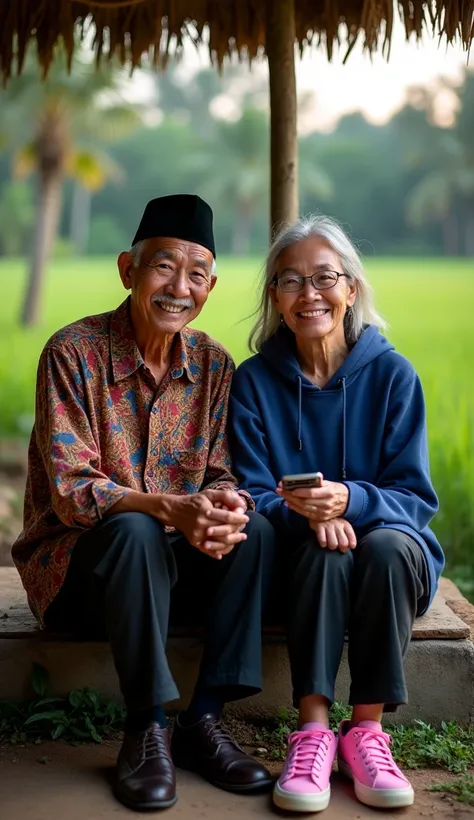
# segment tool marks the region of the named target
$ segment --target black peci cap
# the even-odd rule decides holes
[[[184,240],[198,244],[208,249],[216,257],[213,229],[213,212],[209,205],[197,195],[187,194],[180,194],[160,197],[148,202],[133,240],[132,245],[144,239],[160,237],[170,237]]]

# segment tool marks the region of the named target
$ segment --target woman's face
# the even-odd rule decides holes
[[[344,341],[343,321],[346,310],[354,304],[356,297],[356,288],[354,283],[344,275],[340,259],[324,240],[318,237],[311,237],[295,244],[284,250],[277,259],[275,274],[286,287],[294,287],[297,283],[297,277],[309,277],[315,274],[315,280],[327,289],[318,290],[309,279],[305,279],[302,289],[284,293],[276,284],[271,291],[273,302],[286,324],[298,337],[308,339],[320,339],[330,335],[341,335],[341,342]],[[337,278],[337,282],[331,288],[326,287]],[[335,277],[339,272],[340,278]]]

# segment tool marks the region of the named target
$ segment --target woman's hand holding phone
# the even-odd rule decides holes
[[[321,473],[298,476],[285,476],[279,484],[276,491],[285,501],[290,509],[311,520],[321,522],[329,521],[342,516],[347,508],[349,497],[348,487],[340,482],[325,481]],[[297,478],[302,480],[300,486],[295,486]],[[314,481],[312,487],[310,482],[313,476]]]
[[[324,481],[322,473],[312,474],[300,474],[284,476],[278,486],[276,491],[285,501],[289,508],[308,519],[311,528],[315,533],[321,548],[338,549],[343,552],[356,547],[357,541],[352,525],[341,517],[347,507],[349,494],[346,486],[337,482]]]

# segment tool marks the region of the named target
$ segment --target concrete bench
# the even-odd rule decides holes
[[[416,717],[436,725],[442,720],[455,720],[461,724],[474,724],[474,608],[448,579],[442,579],[438,593],[428,614],[416,620],[406,663],[407,679],[411,703],[397,711],[396,719],[406,722]],[[41,631],[30,612],[18,574],[14,568],[0,568],[0,699],[16,699],[30,695],[28,680],[32,663],[36,661],[46,667],[50,674],[53,694],[64,694],[72,689],[91,686],[111,697],[119,697],[118,684],[109,647],[106,643],[73,641]],[[238,714],[273,714],[279,707],[291,705],[290,679],[284,634],[273,628],[263,633],[264,689],[261,695],[235,704],[231,709]],[[195,632],[180,629],[170,633],[167,655],[184,703],[192,692],[202,648],[201,637]],[[349,674],[345,650],[337,685],[337,700],[348,700]],[[169,705],[174,709],[180,707],[176,701]]]

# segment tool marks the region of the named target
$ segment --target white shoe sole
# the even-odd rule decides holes
[[[414,792],[412,786],[402,789],[376,789],[366,786],[356,779],[347,763],[339,757],[338,760],[338,770],[343,774],[354,782],[354,788],[357,799],[362,803],[371,807],[378,808],[386,808],[391,809],[411,806],[414,802]]]
[[[278,808],[289,811],[298,812],[318,812],[326,809],[329,804],[331,791],[329,785],[326,790],[322,792],[310,794],[298,794],[284,790],[277,780],[273,793],[273,802]]]

